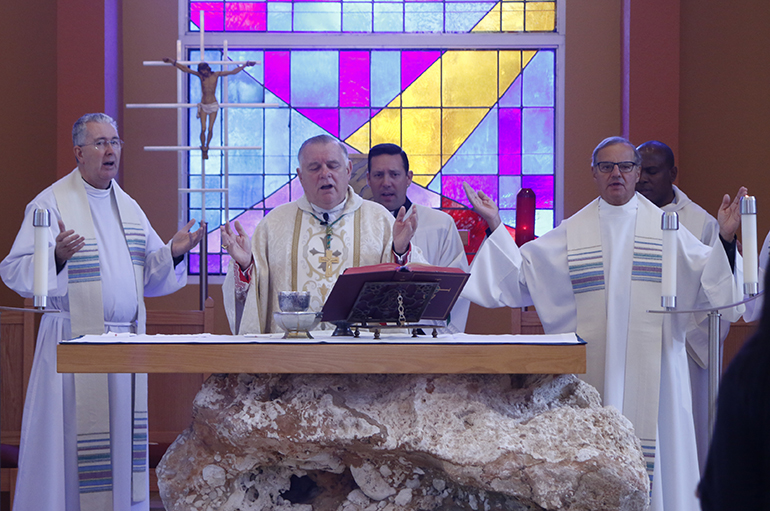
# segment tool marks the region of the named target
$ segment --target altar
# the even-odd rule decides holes
[[[557,374],[584,373],[586,366],[586,344],[574,334],[538,335],[497,335],[443,334],[436,338],[428,336],[412,337],[406,334],[389,334],[376,341],[364,332],[360,338],[331,337],[330,332],[312,332],[316,339],[282,339],[280,334],[233,336],[205,334],[173,335],[147,335],[125,334],[87,335],[73,340],[61,342],[57,349],[58,372],[79,373],[240,373],[408,374]]]
[[[443,334],[436,337],[386,333],[376,340],[366,331],[358,338],[332,337],[329,332],[313,332],[314,339],[282,339],[280,333],[250,336],[105,334],[85,336],[60,343],[57,350],[59,372],[213,372],[194,400],[193,423],[173,443],[156,469],[161,496],[167,510],[211,509],[332,511],[336,510],[519,509],[646,509],[648,488],[641,449],[629,422],[613,408],[602,407],[597,391],[574,376],[586,370],[586,344],[574,334],[548,335],[493,335]]]

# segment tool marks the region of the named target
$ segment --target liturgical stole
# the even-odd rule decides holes
[[[64,225],[85,238],[85,246],[68,261],[68,292],[72,337],[88,334],[102,335],[105,331],[98,245],[86,190],[79,168],[53,186],[53,190]],[[75,374],[75,385],[77,420],[78,473],[81,509],[85,511],[94,509],[105,510],[112,509],[112,459],[110,446],[108,374]],[[146,236],[135,208],[126,194],[112,180],[111,193],[117,204],[119,215],[134,271],[138,304],[137,333],[143,333],[146,314],[143,299],[143,279],[146,245]],[[132,453],[132,501],[137,502],[146,499],[147,421],[147,374],[132,375],[133,412]]]
[[[635,228],[630,293],[630,302],[624,385],[623,414],[633,423],[637,435],[641,441],[649,475],[653,472],[660,385],[662,338],[662,315],[645,312],[659,307],[661,291],[662,255],[661,211],[645,200],[639,200]],[[586,381],[599,389],[604,389],[605,381],[597,381],[596,375],[605,373],[605,349],[590,349],[591,340],[605,339],[606,343],[617,342],[617,339],[607,339],[607,300],[599,212],[597,199],[568,220],[567,239],[569,272],[577,307],[577,334],[589,342]]]

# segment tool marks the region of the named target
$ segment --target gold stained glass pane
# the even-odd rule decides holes
[[[555,6],[554,2],[527,2],[526,21],[526,29],[528,32],[535,31],[555,31]]]
[[[418,184],[425,186],[429,184],[432,178],[441,168],[440,146],[441,122],[441,108],[420,108],[418,109],[402,109],[402,147],[409,156],[410,168],[415,174],[413,181]]]
[[[502,32],[521,32],[525,30],[524,19],[524,2],[502,2]]]
[[[489,108],[475,108],[471,109],[453,108],[446,108],[443,110],[442,137],[442,166],[446,163],[489,111]]]
[[[436,107],[440,106],[441,98],[440,92],[441,64],[442,59],[438,59],[435,63],[410,85],[404,91],[401,96],[402,104],[405,107]]]
[[[443,55],[442,86],[443,106],[447,107],[490,106],[496,102],[498,98],[496,92],[497,86],[495,78],[497,67],[497,51],[449,51]]]
[[[501,22],[501,3],[498,2],[471,31],[474,32],[500,32]]]
[[[381,111],[371,119],[371,146],[383,143],[394,143],[400,145],[402,144],[401,137],[401,110],[386,108]]]
[[[364,125],[346,139],[345,142],[352,147],[362,152],[366,152],[371,147],[370,142],[370,127],[369,123],[365,123]]]
[[[522,64],[521,62],[522,56],[520,51],[499,51],[499,85],[498,98],[501,97],[519,75],[522,68]]]

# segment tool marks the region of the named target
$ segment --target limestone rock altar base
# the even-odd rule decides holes
[[[241,511],[274,510],[331,511],[462,510],[643,510],[648,506],[648,480],[640,446],[630,423],[613,408],[602,407],[596,390],[571,375],[266,375],[212,375],[195,398],[193,423],[170,447],[157,470],[162,499],[168,511],[196,510]]]

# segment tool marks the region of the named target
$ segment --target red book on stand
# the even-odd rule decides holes
[[[446,320],[468,278],[469,274],[457,268],[432,266],[416,263],[401,266],[393,263],[382,264],[349,268],[339,277],[323,308],[323,321],[340,321],[359,322],[356,318],[351,319],[351,312],[372,302],[372,297],[363,296],[362,291],[371,293],[373,289],[383,289],[397,287],[412,298],[407,304],[407,309],[411,306],[415,307],[415,312],[421,314],[417,318],[407,319],[411,322],[421,320]],[[436,290],[434,295],[426,297],[428,304],[420,304],[420,293],[424,293],[425,286],[419,286],[424,283],[429,284],[438,283],[438,288],[434,285],[429,287]],[[389,317],[374,317],[367,313],[369,322],[389,321]],[[388,310],[384,314],[388,316],[396,311]],[[371,284],[380,285],[373,288]]]

